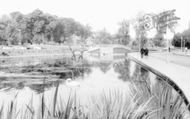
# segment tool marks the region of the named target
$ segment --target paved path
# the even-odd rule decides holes
[[[181,65],[186,67],[190,67],[190,55],[185,55],[184,53],[177,51],[173,51],[169,53],[169,62],[172,63]],[[167,56],[166,52],[150,52],[150,57],[158,59],[165,61],[167,60]]]
[[[185,104],[189,104],[190,100],[190,67],[186,66],[184,66],[184,63],[180,64],[179,62],[187,58],[185,57],[182,58],[174,55],[171,57],[175,57],[175,60],[171,63],[172,62],[168,63],[166,61],[158,57],[163,57],[162,52],[161,53],[157,52],[158,53],[150,53],[150,55],[147,59],[141,58],[140,57],[140,53],[129,53],[128,56],[134,61],[138,63],[142,66],[154,73],[161,77],[175,88],[185,100]],[[190,64],[190,58],[188,62],[187,61],[185,62]],[[177,59],[178,63],[174,63]],[[154,56],[158,55],[157,56],[157,57]],[[171,53],[170,55],[172,55]],[[171,58],[170,60],[172,60]],[[160,55],[162,56],[159,56]]]

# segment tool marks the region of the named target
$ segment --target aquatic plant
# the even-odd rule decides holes
[[[43,91],[39,96],[39,103],[36,109],[33,103],[33,95],[29,102],[23,106],[18,109],[17,97],[19,93],[16,94],[10,102],[7,109],[4,103],[0,106],[0,118],[3,119],[165,119],[181,119],[189,116],[187,109],[183,102],[183,100],[172,88],[172,87],[165,82],[158,81],[154,87],[151,87],[150,91],[151,91],[149,96],[142,94],[139,88],[135,84],[130,86],[130,91],[124,93],[123,91],[118,89],[108,90],[104,90],[100,93],[90,95],[88,102],[84,104],[80,104],[80,98],[76,96],[77,90],[70,90],[69,96],[66,102],[59,94],[59,80],[58,80],[55,87],[55,90],[52,95],[51,100],[52,100],[50,104],[47,103],[45,99],[45,94]],[[45,78],[43,83],[45,84]]]
[[[184,117],[190,115],[185,111],[189,111],[188,110],[186,106],[182,97],[173,89],[171,85],[170,85],[166,82],[160,79],[157,79],[156,81],[156,85],[153,86],[151,92],[152,90],[152,95],[155,95],[155,97],[153,101],[155,102],[154,105],[154,107],[158,109],[157,114],[156,112],[155,118],[160,119],[179,119],[186,118]]]

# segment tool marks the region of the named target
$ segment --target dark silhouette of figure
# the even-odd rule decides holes
[[[83,59],[83,55],[84,51],[88,51],[84,49],[80,50],[75,49],[74,51],[69,45],[70,50],[72,53],[72,58],[70,58],[74,61],[79,62],[81,58],[82,61]],[[77,54],[78,57],[76,57],[75,51],[76,53],[76,51],[80,51],[79,57]],[[78,61],[77,59],[78,58]]]
[[[79,55],[78,62],[80,59],[83,60],[83,52],[86,50],[81,50],[80,53],[80,57]]]
[[[75,61],[76,61],[76,57],[75,52],[77,50],[73,50],[69,45],[69,48],[72,53],[72,58],[71,59]]]
[[[140,50],[141,56],[142,59],[145,51],[143,46]]]
[[[149,57],[148,56],[148,52],[149,53],[147,46],[144,50],[145,58]]]

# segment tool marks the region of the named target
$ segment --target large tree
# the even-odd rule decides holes
[[[0,20],[0,41],[4,42],[5,41],[9,41],[7,42],[11,44],[30,43],[43,43],[50,42],[62,43],[67,40],[72,36],[75,35],[81,37],[81,41],[85,41],[92,33],[91,28],[89,25],[83,25],[72,18],[60,18],[56,16],[48,14],[44,14],[41,10],[37,9],[32,12],[26,15],[21,14],[23,13],[17,12],[13,12],[8,16],[3,16]]]
[[[0,20],[0,40],[1,44],[6,44],[7,46],[7,40],[8,42],[7,37],[8,39],[7,31],[6,31],[10,21],[10,18],[7,16],[2,16],[2,18]]]
[[[172,44],[177,47],[182,47],[180,46],[184,47],[188,47],[189,50],[190,48],[190,28],[189,28],[185,30],[181,33],[179,33],[175,34],[173,39]]]
[[[123,20],[123,21],[119,23],[119,27],[118,31],[116,35],[116,39],[119,40],[117,42],[121,44],[128,45],[130,41],[130,37],[129,32],[130,21],[128,20]]]
[[[113,38],[111,34],[104,28],[105,29],[96,32],[95,35],[95,43],[98,44],[112,44],[113,42]]]
[[[158,32],[157,32],[153,39],[152,40],[154,46],[162,47],[164,44],[164,39],[163,34],[162,34]]]

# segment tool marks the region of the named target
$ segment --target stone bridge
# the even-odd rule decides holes
[[[131,48],[128,47],[123,45],[100,45],[102,46],[97,46],[89,49],[88,52],[88,53],[92,53],[93,55],[93,53],[101,55],[105,55],[116,54],[126,54],[130,52],[132,52]]]

